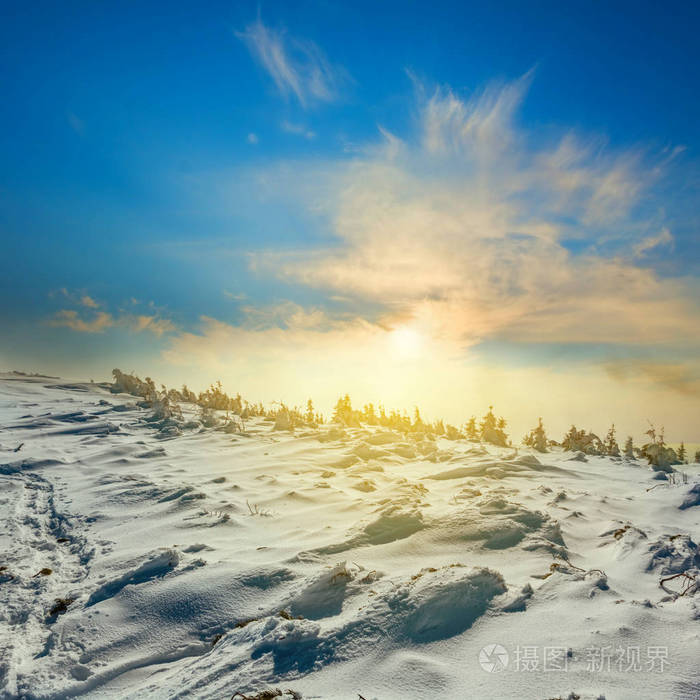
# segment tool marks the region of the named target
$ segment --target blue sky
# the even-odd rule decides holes
[[[700,123],[698,9],[687,3],[325,3],[67,3],[10,7],[0,30],[0,80],[4,99],[0,119],[0,234],[3,244],[0,317],[7,331],[0,352],[3,366],[104,378],[115,365],[197,385],[220,376],[260,398],[302,402],[312,388],[329,395],[351,389],[376,400],[376,380],[387,373],[354,347],[382,349],[382,336],[409,327],[424,350],[395,348],[407,373],[422,367],[420,382],[383,387],[389,398],[439,406],[429,395],[446,361],[466,391],[508,399],[515,375],[525,388],[550,372],[562,397],[586,371],[608,392],[630,393],[661,405],[660,421],[698,409],[698,219]],[[326,388],[338,372],[313,361],[321,351],[342,357],[345,387]],[[562,411],[543,398],[536,410]],[[577,414],[596,415],[583,398]]]

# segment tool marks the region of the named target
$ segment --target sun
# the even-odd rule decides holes
[[[422,355],[424,343],[424,338],[416,329],[406,326],[399,326],[391,331],[390,336],[391,342],[396,353],[402,357],[409,358],[417,358]]]

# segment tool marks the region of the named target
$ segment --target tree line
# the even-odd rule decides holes
[[[182,419],[179,403],[189,403],[198,406],[200,422],[207,427],[219,426],[222,419],[214,412],[224,411],[223,427],[239,431],[245,420],[252,417],[262,417],[274,423],[274,429],[292,431],[298,428],[315,428],[327,422],[309,398],[305,407],[290,407],[282,402],[276,402],[267,409],[261,402],[255,403],[243,399],[239,393],[231,396],[225,392],[220,380],[198,395],[185,385],[179,390],[162,386],[159,390],[150,376],[142,380],[133,373],[127,374],[114,368],[112,391],[126,393],[142,398],[141,405],[154,409],[154,416],[161,420]],[[388,410],[381,404],[366,403],[361,410],[353,408],[350,396],[346,394],[338,398],[329,421],[344,427],[377,426],[404,433],[421,434],[429,438],[442,437],[452,440],[467,440],[505,447],[514,445],[506,432],[507,422],[503,416],[496,416],[492,405],[480,419],[473,415],[459,428],[442,420],[426,421],[416,406],[411,417],[406,411]],[[614,423],[602,439],[593,432],[578,429],[573,425],[559,442],[547,436],[541,417],[538,424],[523,437],[522,444],[540,452],[546,452],[552,447],[585,454],[633,459],[644,458],[653,466],[660,468],[686,463],[689,457],[683,442],[676,451],[666,443],[663,428],[657,430],[652,424],[646,432],[649,440],[640,446],[635,446],[630,435],[620,448]],[[700,450],[694,454],[695,462],[700,462]]]

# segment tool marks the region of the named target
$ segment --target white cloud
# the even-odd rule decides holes
[[[637,257],[641,257],[653,250],[662,247],[673,247],[673,237],[668,228],[664,226],[658,234],[646,237],[634,246],[634,252]]]
[[[282,121],[280,126],[282,130],[288,133],[304,137],[308,140],[313,140],[316,135],[314,131],[300,124],[296,124],[285,120]]]
[[[78,332],[93,333],[100,333],[107,329],[115,325],[115,320],[110,313],[103,312],[99,312],[88,318],[83,318],[74,310],[63,309],[57,312],[49,322],[50,325],[58,327],[66,327]]]
[[[698,342],[700,331],[698,303],[682,281],[663,279],[629,255],[630,241],[658,228],[658,220],[637,214],[657,176],[637,148],[615,152],[597,139],[584,140],[569,131],[559,138],[534,144],[529,134],[516,123],[516,113],[530,79],[529,75],[513,83],[490,88],[465,101],[448,90],[440,89],[422,103],[419,141],[402,140],[384,131],[382,142],[353,160],[328,167],[318,182],[332,191],[325,210],[331,218],[334,241],[327,247],[309,251],[268,251],[252,257],[254,269],[272,271],[284,279],[379,305],[389,323],[394,318],[431,318],[432,331],[466,345],[491,337],[542,342],[656,343],[671,340]],[[647,240],[640,252],[668,242],[668,233]],[[578,238],[586,253],[573,254],[564,242]]]
[[[80,300],[81,304],[86,307],[95,309],[99,307],[99,304],[93,298],[88,295],[83,295]]]
[[[121,313],[116,316],[106,311],[94,311],[96,307],[89,304],[82,304],[93,310],[82,314],[73,309],[62,309],[57,312],[48,320],[48,324],[55,327],[65,327],[77,332],[88,333],[101,333],[108,329],[117,327],[126,328],[133,332],[147,331],[159,337],[166,333],[171,333],[177,330],[176,326],[169,320],[155,315]]]
[[[176,326],[168,319],[161,318],[156,315],[136,315],[132,316],[124,316],[118,321],[125,324],[135,332],[148,331],[157,336],[173,332],[177,330]]]
[[[95,300],[94,298],[83,291],[70,291],[64,287],[49,292],[49,297],[54,298],[57,296],[62,296],[74,305],[81,306],[92,309],[96,309],[100,307],[100,303]]]
[[[332,102],[339,97],[340,90],[348,79],[347,73],[343,68],[331,65],[322,51],[314,42],[295,38],[282,31],[277,31],[266,26],[259,19],[237,35],[246,44],[253,55],[270,75],[280,93],[285,96],[294,96],[305,109],[314,102]]]

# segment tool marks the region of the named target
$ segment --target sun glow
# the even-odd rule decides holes
[[[400,326],[391,331],[390,336],[393,348],[398,355],[405,358],[417,358],[422,356],[424,347],[424,337],[416,329],[406,326]]]

